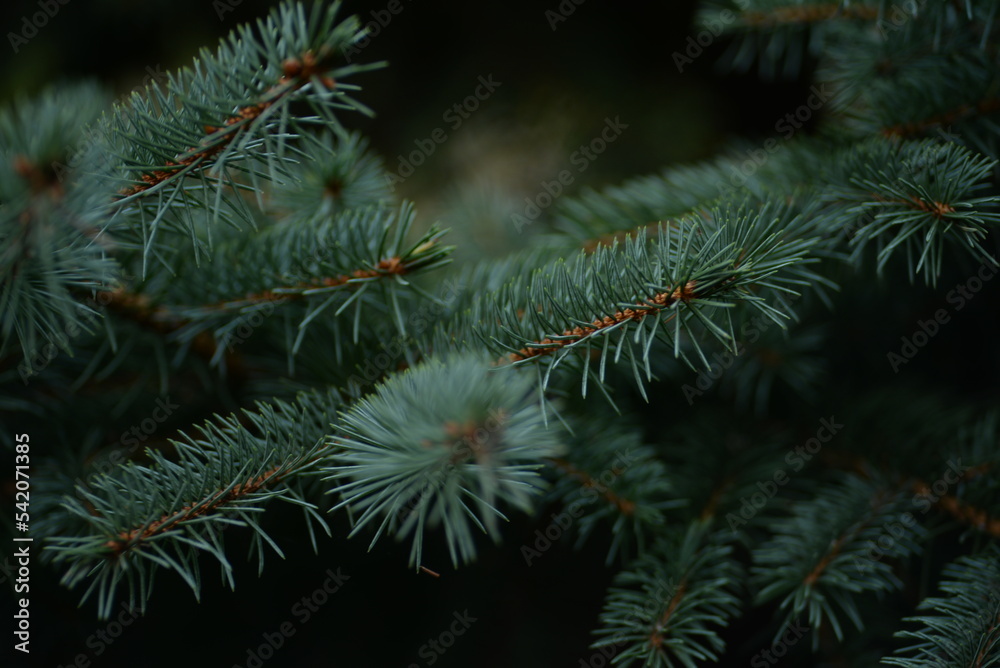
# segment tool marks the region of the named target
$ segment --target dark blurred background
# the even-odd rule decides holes
[[[387,59],[391,67],[352,78],[364,86],[359,98],[378,113],[375,118],[347,114],[343,124],[364,131],[392,169],[438,126],[448,131],[448,138],[396,192],[416,201],[425,218],[440,218],[456,231],[455,241],[473,244],[473,254],[502,252],[526,239],[511,232],[510,214],[524,211],[524,196],[533,196],[569,164],[573,151],[599,134],[608,116],[629,126],[602,156],[576,177],[570,190],[616,182],[672,164],[710,157],[729,137],[773,134],[775,121],[805,98],[801,82],[764,84],[755,77],[726,75],[714,67],[728,42],[720,38],[679,72],[673,54],[686,51],[696,2],[686,0],[640,5],[564,0],[463,3],[398,0],[401,11],[394,16],[387,11],[389,0],[347,2],[344,13],[356,13],[367,23],[379,15],[392,17],[356,58],[363,63]],[[150,79],[189,63],[201,47],[212,46],[237,24],[258,19],[277,3],[263,0],[68,0],[55,15],[14,55],[9,32],[22,33],[24,17],[40,11],[37,2],[16,1],[5,6],[1,95],[6,99],[59,82],[88,76],[104,83],[120,98]],[[474,92],[478,77],[492,75],[501,87],[453,132],[442,118],[444,112]],[[574,11],[555,24],[560,6]]]
[[[559,12],[560,1],[446,2],[400,0],[402,7],[361,52],[359,61],[389,60],[390,68],[353,78],[364,87],[359,96],[378,116],[345,115],[343,124],[363,131],[391,168],[443,122],[442,113],[474,91],[480,75],[502,83],[397,192],[414,200],[425,217],[442,219],[466,247],[465,258],[509,247],[510,216],[569,164],[572,152],[599,134],[607,117],[618,118],[629,127],[568,189],[611,184],[670,165],[711,157],[732,138],[773,135],[775,121],[807,95],[808,82],[764,83],[755,76],[720,73],[714,65],[728,43],[720,39],[680,73],[672,55],[687,48],[695,5],[693,0],[653,3],[561,2],[575,10],[552,28],[545,11]],[[528,567],[520,555],[521,541],[548,525],[551,508],[534,518],[515,517],[502,547],[483,547],[479,562],[454,572],[445,553],[431,550],[424,561],[443,576],[415,575],[406,568],[407,549],[385,540],[368,554],[365,536],[346,541],[347,526],[341,517],[334,521],[334,538],[321,540],[319,556],[313,555],[297,513],[279,511],[274,533],[288,560],[271,558],[261,577],[239,558],[247,536],[231,535],[237,591],[225,590],[206,559],[206,580],[200,604],[176,576],[158,578],[150,612],[107,644],[92,635],[109,627],[96,619],[92,603],[77,610],[78,594],[59,587],[55,572],[35,566],[32,595],[35,629],[31,666],[71,665],[82,654],[81,666],[247,666],[248,651],[289,620],[297,631],[262,666],[458,666],[507,667],[605,665],[587,648],[613,570],[604,565],[601,545],[579,553],[560,543]],[[2,102],[68,81],[92,77],[121,97],[147,80],[183,65],[238,24],[262,17],[276,3],[260,0],[69,0],[15,55],[9,34],[22,32],[24,16],[40,12],[39,3],[16,0],[0,8]],[[351,579],[305,623],[291,611],[294,605],[322,585],[328,568],[339,569]],[[476,620],[442,656],[421,648],[466,611]],[[345,13],[358,13],[366,23],[390,4],[382,1],[345,3]]]

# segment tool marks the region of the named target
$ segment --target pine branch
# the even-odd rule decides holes
[[[625,352],[638,385],[651,378],[650,349],[656,337],[671,345],[675,354],[694,366],[680,346],[682,335],[703,364],[709,365],[695,335],[697,327],[731,350],[734,336],[725,310],[740,300],[778,324],[787,316],[751,292],[764,288],[792,294],[790,285],[803,284],[814,275],[802,266],[814,261],[806,253],[815,240],[788,234],[786,228],[800,225],[780,210],[767,207],[758,211],[739,209],[716,210],[711,217],[688,219],[675,228],[661,226],[657,240],[630,239],[623,245],[589,254],[581,253],[567,262],[559,262],[509,283],[492,299],[492,312],[469,317],[472,333],[505,360],[520,365],[543,360],[547,366],[543,386],[556,366],[569,359],[582,364],[583,394],[590,379],[603,383],[607,358],[617,360]],[[598,372],[591,371],[591,350],[597,348]]]
[[[540,491],[543,482],[538,472],[546,458],[557,456],[563,451],[552,428],[546,427],[529,377],[514,370],[491,370],[481,359],[469,355],[441,360],[431,360],[388,379],[373,396],[361,400],[342,416],[339,435],[334,439],[336,466],[326,468],[331,478],[340,482],[341,504],[357,512],[357,523],[351,535],[377,523],[372,545],[386,532],[400,540],[413,534],[409,563],[420,566],[426,530],[442,526],[453,563],[472,561],[475,555],[474,528],[498,540],[497,518],[506,519],[500,507],[506,505],[528,512],[532,509],[531,497]]]
[[[990,226],[1000,223],[1000,214],[996,210],[1000,197],[977,195],[987,188],[996,161],[979,156],[956,144],[930,141],[896,143],[876,140],[860,144],[845,155],[830,179],[824,198],[833,205],[825,215],[833,217],[828,224],[833,227],[846,224],[857,229],[850,240],[856,262],[865,247],[873,243],[877,246],[878,267],[880,272],[897,250],[904,250],[911,276],[921,272],[927,282],[933,284],[941,272],[944,246],[952,239],[982,261],[997,264],[981,243]]]
[[[746,26],[758,29],[772,29],[779,26],[788,25],[820,23],[832,20],[854,20],[873,21],[881,15],[880,6],[845,2],[819,2],[791,5],[758,1],[756,4],[768,7],[760,10],[748,9],[739,14],[740,22]]]
[[[961,557],[944,568],[944,579],[939,586],[949,597],[930,597],[921,602],[919,609],[934,613],[905,619],[922,625],[919,630],[906,630],[895,634],[916,643],[895,652],[896,656],[883,658],[881,663],[909,668],[983,668],[1000,665],[1000,548],[994,543],[978,554]]]
[[[775,474],[779,471],[785,473],[784,483],[789,483],[789,474],[796,470],[787,459],[791,438],[782,433],[770,434],[763,438],[751,438],[746,435],[752,424],[733,415],[731,410],[704,406],[689,419],[675,425],[663,437],[662,458],[677,498],[689,500],[684,517],[689,521],[704,521],[721,530],[723,526],[736,538],[752,546],[769,519],[766,513],[758,512],[755,500],[771,486],[776,494],[779,487]],[[805,461],[795,461],[800,469]]]
[[[601,638],[593,643],[594,648],[615,648],[615,665],[663,668],[694,665],[694,661],[717,661],[725,645],[714,627],[722,627],[739,611],[739,599],[734,590],[741,575],[740,565],[730,555],[731,549],[708,532],[705,525],[696,522],[689,525],[686,535],[668,534],[652,549],[643,554],[626,570],[618,574],[609,590],[601,617],[602,626],[594,633]]]
[[[301,5],[285,3],[260,22],[256,33],[248,26],[241,26],[212,54],[205,50],[193,69],[184,69],[172,76],[164,88],[154,83],[142,95],[134,93],[128,105],[119,105],[101,126],[102,148],[119,161],[107,187],[120,194],[111,208],[114,232],[126,242],[140,245],[146,263],[162,230],[190,236],[197,257],[205,243],[192,234],[192,211],[203,210],[211,222],[220,218],[253,220],[239,191],[256,191],[259,199],[265,181],[283,182],[291,176],[287,166],[290,143],[311,125],[338,128],[335,112],[343,110],[369,111],[348,95],[354,86],[342,82],[352,74],[379,66],[335,65],[360,32],[356,17],[336,24],[339,2],[325,8],[317,2],[308,16]],[[302,100],[317,114],[305,117],[293,111],[291,103]],[[250,183],[241,182],[240,172]]]
[[[857,594],[867,591],[882,592],[900,587],[902,583],[885,561],[916,553],[925,531],[915,520],[903,491],[889,489],[875,481],[847,475],[837,483],[820,488],[814,497],[793,507],[791,516],[771,521],[772,539],[755,550],[753,574],[760,587],[755,601],[760,604],[781,596],[780,609],[786,612],[775,639],[779,638],[790,622],[805,611],[809,627],[815,630],[828,622],[838,640],[843,640],[844,635],[837,609],[859,629],[863,628]],[[814,648],[818,641],[818,634],[813,634]]]
[[[895,137],[904,138],[924,135],[936,128],[947,128],[965,120],[978,116],[987,116],[1000,112],[1000,98],[994,97],[982,99],[973,103],[962,104],[948,111],[942,112],[926,119],[891,125],[882,128],[882,135],[891,138]]]
[[[82,332],[93,331],[98,305],[77,300],[76,293],[105,289],[120,279],[119,265],[106,256],[105,242],[98,227],[80,213],[89,193],[65,170],[73,152],[85,141],[88,124],[96,118],[107,98],[91,85],[51,88],[34,100],[19,100],[16,105],[0,113],[0,358],[10,354],[15,346],[21,347],[23,381],[38,371],[38,365],[54,356],[56,350],[71,351],[71,339]]]
[[[837,43],[846,37],[853,37],[857,40],[869,39],[862,31],[880,16],[880,7],[877,3],[822,0],[807,0],[792,4],[785,0],[757,0],[745,1],[724,0],[704,3],[697,16],[696,25],[714,35],[735,35],[736,39],[721,60],[726,66],[736,71],[746,71],[758,60],[761,77],[765,79],[784,78],[789,79],[799,75],[807,58],[818,53],[831,42]],[[675,54],[674,59],[679,68],[686,64],[683,55]]]
[[[995,120],[997,110],[996,93],[998,81],[995,50],[988,43],[989,34],[993,29],[995,8],[991,3],[969,2],[966,11],[956,11],[946,3],[929,3],[918,12],[900,12],[898,5],[878,22],[878,39],[861,35],[832,52],[819,73],[820,79],[836,91],[833,96],[840,115],[831,120],[852,132],[896,138],[938,135],[996,159],[999,136]]]
[[[331,132],[302,134],[304,147],[289,145],[289,151],[299,154],[299,162],[291,168],[292,173],[291,182],[280,187],[272,187],[271,198],[267,208],[273,215],[307,220],[352,209],[391,205],[392,199],[387,183],[385,168],[381,157],[369,151],[367,139],[355,132],[346,133],[335,128]]]
[[[914,484],[914,489],[917,494],[936,499],[937,505],[959,522],[970,525],[996,538],[1000,538],[1000,518],[990,516],[986,510],[963,502],[954,495],[945,494],[938,497],[932,494],[932,489],[926,482],[920,481]]]
[[[414,219],[413,206],[406,204],[397,213],[384,207],[342,211],[333,216],[320,212],[307,219],[295,219],[271,226],[254,235],[240,235],[215,245],[207,263],[197,263],[190,256],[178,258],[169,272],[160,270],[141,286],[142,293],[124,304],[138,319],[163,324],[185,342],[212,330],[218,351],[228,347],[249,314],[268,315],[282,309],[292,321],[299,321],[287,349],[295,355],[310,324],[321,315],[338,316],[353,305],[352,339],[357,342],[361,318],[371,319],[375,313],[389,312],[401,334],[406,335],[406,324],[399,303],[422,292],[411,283],[411,276],[445,266],[452,248],[439,242],[445,232],[434,226],[413,241],[406,240]]]
[[[677,498],[664,465],[651,447],[642,445],[636,433],[616,427],[610,429],[600,429],[580,418],[572,420],[573,432],[567,457],[551,459],[557,478],[547,498],[558,502],[574,519],[573,529],[578,534],[575,547],[579,549],[596,532],[609,532],[612,538],[606,561],[609,565],[620,557],[628,561],[636,551],[641,555],[648,549],[653,538],[663,531],[666,519],[664,511],[684,505],[684,500]]]
[[[340,402],[335,392],[302,394],[294,405],[279,401],[259,406],[259,413],[246,412],[247,427],[234,415],[201,426],[202,438],[186,436],[175,444],[178,459],[174,462],[159,451],[149,450],[150,466],[129,464],[110,474],[100,474],[77,488],[77,497],[64,497],[65,526],[77,525],[76,535],[53,535],[46,538],[46,556],[65,569],[62,582],[71,587],[88,582],[83,601],[96,594],[99,616],[110,616],[119,586],[127,585],[130,604],[144,611],[150,595],[154,574],[159,567],[175,571],[198,597],[202,585],[198,553],[205,552],[216,558],[229,585],[233,587],[232,569],[222,542],[222,532],[232,526],[253,528],[253,549],[263,569],[263,543],[270,545],[280,556],[281,552],[260,523],[262,506],[273,498],[301,506],[312,536],[314,520],[328,533],[329,529],[314,505],[304,498],[300,480],[304,474],[316,470],[328,447],[323,441]]]
[[[874,433],[878,439],[880,429],[888,429],[896,446],[896,456],[888,461],[870,462],[867,440],[859,444],[860,454],[838,453],[838,460],[828,460],[827,465],[868,475],[877,466],[883,476],[903,481],[913,494],[914,505],[924,513],[936,508],[961,524],[970,526],[995,538],[1000,532],[997,501],[1000,484],[993,473],[1000,467],[1000,453],[996,446],[1000,431],[1000,416],[991,404],[985,407],[954,404],[947,398],[930,396],[897,390],[883,395],[865,397],[862,403],[872,414],[856,413],[851,420],[862,433]],[[912,434],[907,439],[897,439],[897,433]]]

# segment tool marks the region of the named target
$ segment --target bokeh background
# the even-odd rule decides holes
[[[415,201],[424,221],[441,220],[466,259],[499,254],[530,242],[530,235],[516,235],[510,218],[563,169],[569,168],[572,152],[599,134],[608,116],[629,126],[567,189],[570,193],[712,156],[734,139],[773,135],[775,122],[807,96],[809,67],[798,81],[764,82],[754,73],[722,72],[716,65],[729,43],[718,39],[680,73],[673,56],[687,47],[695,8],[694,0],[651,3],[569,2],[576,9],[553,29],[545,12],[559,12],[559,0],[486,2],[399,0],[402,7],[360,53],[359,61],[389,60],[389,68],[354,78],[364,89],[359,98],[377,112],[376,117],[344,116],[345,126],[363,131],[391,168],[437,127],[448,128],[441,114],[474,91],[479,76],[491,76],[502,84],[396,192]],[[313,555],[296,512],[273,533],[288,559],[270,558],[261,577],[252,566],[236,564],[236,592],[208,576],[200,603],[177,577],[159,577],[150,612],[107,644],[92,634],[108,630],[89,604],[77,609],[79,594],[59,587],[55,573],[36,565],[32,584],[33,636],[32,666],[72,665],[80,654],[94,666],[247,666],[247,651],[288,620],[297,630],[263,666],[518,666],[591,666],[588,645],[612,574],[598,545],[579,553],[560,543],[528,567],[520,555],[521,539],[548,525],[553,507],[533,518],[514,517],[504,545],[484,549],[477,564],[454,571],[445,552],[429,551],[425,562],[443,574],[439,579],[407,570],[406,547],[383,541],[369,553],[364,537],[346,541],[347,524],[335,518],[333,539],[322,539],[319,555]],[[183,65],[237,25],[265,15],[274,2],[261,0],[70,0],[15,54],[8,33],[22,31],[23,17],[39,11],[38,3],[15,0],[0,8],[0,97],[4,104],[61,83],[90,77],[121,97],[150,79]],[[322,584],[330,567],[351,577],[305,624],[290,609]],[[455,611],[477,619],[433,665],[420,647],[449,628]],[[389,2],[346,2],[345,13],[357,13],[366,23]],[[247,537],[233,534],[231,555],[239,555]],[[728,633],[731,642],[742,642],[739,621]]]

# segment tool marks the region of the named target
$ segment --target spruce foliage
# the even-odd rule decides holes
[[[1000,666],[1000,420],[995,346],[964,350],[918,370],[948,340],[949,321],[980,316],[998,266],[1000,107],[995,1],[705,0],[698,24],[730,41],[726,65],[772,77],[797,76],[813,61],[822,110],[814,131],[788,126],[788,137],[734,146],[716,158],[558,200],[531,249],[488,262],[453,263],[446,229],[422,223],[412,204],[393,200],[388,171],[349,124],[368,109],[355,98],[366,72],[383,64],[351,64],[344,54],[366,36],[336,3],[286,3],[159,83],[113,105],[93,86],[63,87],[0,112],[0,437],[12,454],[19,420],[31,420],[52,451],[33,453],[32,533],[48,568],[101,619],[124,601],[145,612],[158,604],[153,582],[178,578],[200,597],[206,564],[219,564],[224,584],[235,587],[231,533],[244,532],[266,583],[265,554],[284,555],[269,518],[281,500],[302,510],[301,534],[321,553],[351,536],[380,547],[396,539],[399,566],[420,570],[428,544],[443,545],[455,567],[467,568],[498,544],[533,544],[506,525],[512,517],[565,511],[567,545],[600,552],[614,574],[588,648],[619,666],[671,667],[765,661],[758,650],[781,647],[803,665]],[[109,444],[95,414],[140,421],[156,397],[170,393],[186,399],[170,417],[178,436]],[[956,359],[978,383],[966,392],[950,375]],[[332,533],[330,518],[342,514],[352,525],[346,536]],[[789,630],[804,626],[809,639],[791,648]],[[530,566],[538,550],[510,550]],[[748,174],[746,156],[764,155]]]

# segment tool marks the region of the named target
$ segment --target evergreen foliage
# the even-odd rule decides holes
[[[944,331],[997,271],[999,105],[996,3],[986,0],[903,2],[729,0],[702,4],[700,26],[725,26],[731,67],[797,77],[816,59],[816,129],[788,124],[788,136],[735,145],[714,159],[560,199],[530,249],[488,262],[453,263],[445,229],[421,223],[411,203],[393,201],[388,172],[348,120],[368,110],[356,97],[358,75],[382,64],[351,64],[344,54],[366,36],[334,3],[284,3],[254,27],[244,26],[190,66],[112,106],[93,86],[63,87],[0,112],[0,436],[11,454],[22,422],[53,449],[33,451],[33,535],[49,568],[103,619],[123,600],[143,611],[155,608],[154,581],[179,578],[200,597],[206,561],[218,561],[225,585],[235,586],[231,534],[245,532],[264,579],[264,553],[283,555],[271,519],[276,499],[300,508],[314,550],[345,539],[409,541],[397,562],[420,570],[429,545],[443,545],[456,568],[505,543],[530,566],[540,549],[505,523],[518,515],[560,516],[574,549],[600,551],[614,573],[590,646],[616,666],[687,666],[761,660],[758,649],[781,646],[804,665],[990,666],[1000,664],[1000,422],[995,345],[934,358],[924,347],[955,345]],[[139,425],[157,396],[185,397],[157,437],[110,442],[96,414]],[[802,622],[810,641],[788,650],[788,631]],[[333,534],[331,516],[350,521],[349,536]],[[954,382],[955,359],[974,389]],[[909,375],[891,383],[871,370]],[[986,319],[982,305],[960,315]]]

